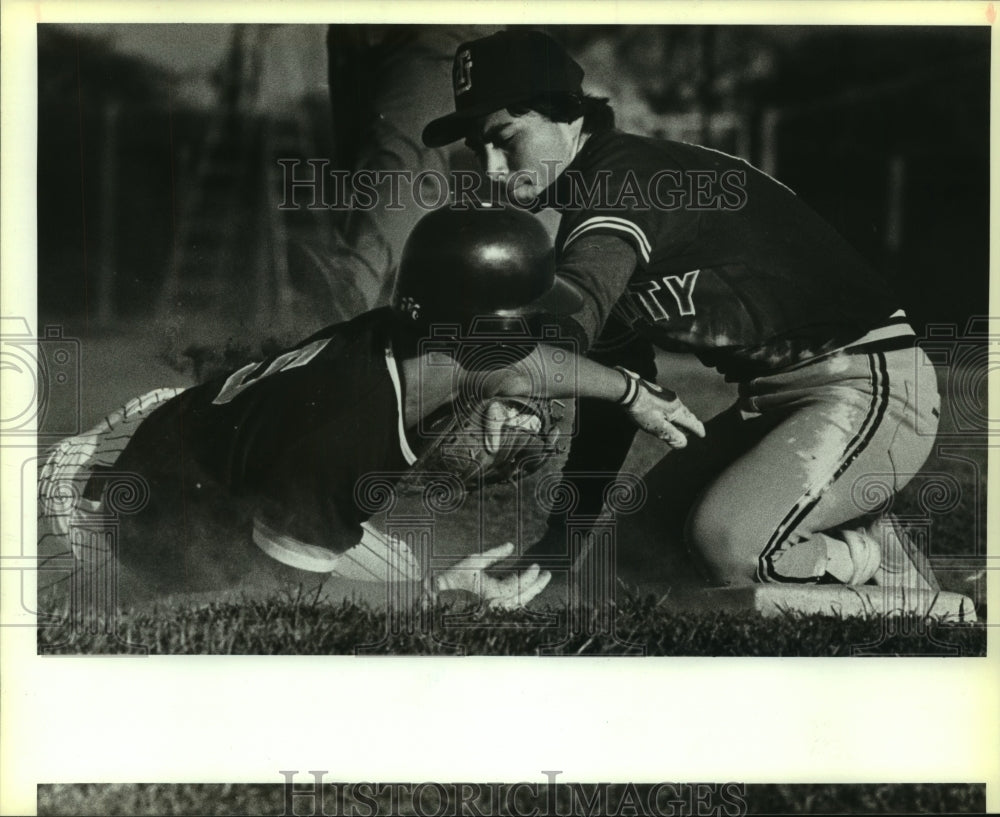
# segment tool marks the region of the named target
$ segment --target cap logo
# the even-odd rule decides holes
[[[473,65],[471,53],[468,49],[464,49],[456,54],[453,70],[453,76],[454,94],[456,98],[462,94],[470,90],[472,86],[471,73],[472,64]]]

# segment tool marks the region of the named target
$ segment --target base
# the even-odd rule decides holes
[[[746,587],[691,590],[667,594],[664,604],[677,609],[694,612],[724,611],[729,612],[755,611],[768,618],[789,613],[833,615],[848,617],[865,617],[875,615],[908,615],[925,616],[945,621],[971,623],[977,621],[974,604],[970,598],[959,593],[946,591],[934,592],[916,589],[872,586],[847,587],[843,586],[797,587],[764,584]]]

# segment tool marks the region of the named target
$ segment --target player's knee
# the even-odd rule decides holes
[[[738,525],[739,519],[714,513],[709,509],[699,508],[689,517],[685,535],[688,548],[694,553],[705,569],[713,583],[728,585],[744,585],[753,583],[756,571],[756,554],[750,550],[745,530]]]

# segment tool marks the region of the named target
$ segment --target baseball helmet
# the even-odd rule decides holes
[[[512,207],[468,207],[464,209],[446,207],[428,213],[415,225],[404,246],[391,305],[403,322],[420,329],[436,323],[461,325],[466,332],[478,323],[487,323],[491,332],[517,332],[544,316],[557,317],[576,313],[584,302],[575,288],[555,275],[554,251],[546,229],[533,215]]]

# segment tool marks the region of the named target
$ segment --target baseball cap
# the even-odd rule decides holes
[[[477,118],[514,104],[548,93],[582,93],[583,70],[555,40],[541,31],[502,31],[486,37],[461,44],[456,51],[453,67],[453,86],[456,111],[431,122],[423,129],[422,140],[427,147],[441,147],[464,137],[470,122]]]

